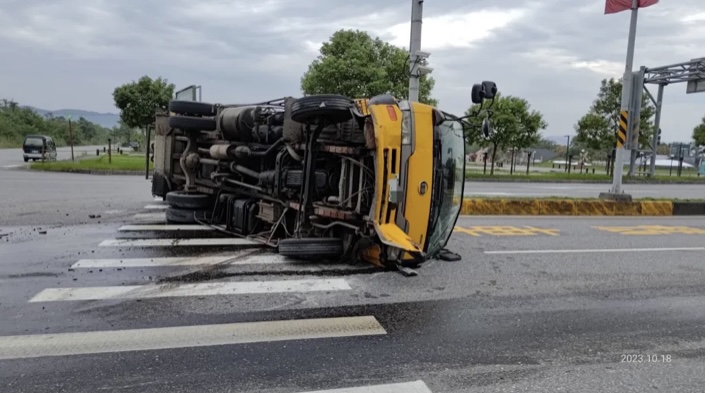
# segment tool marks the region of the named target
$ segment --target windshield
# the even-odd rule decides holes
[[[31,137],[33,138],[27,138],[25,141],[24,145],[28,147],[42,147],[43,145],[43,139],[41,138]]]
[[[445,246],[457,220],[462,200],[464,182],[465,158],[465,144],[462,124],[457,121],[450,120],[435,128],[436,137],[435,144],[435,188],[432,202],[433,226],[429,240],[427,253],[431,255],[439,251]]]

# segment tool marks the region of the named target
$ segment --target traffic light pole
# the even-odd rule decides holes
[[[655,171],[656,157],[660,134],[660,126],[662,103],[663,100],[664,84],[659,84],[656,102],[656,106],[654,122],[654,134],[652,142],[652,147],[653,153],[651,156],[651,160],[649,172],[649,176],[655,176]]]
[[[638,14],[638,0],[632,0],[631,18],[628,41],[625,69],[623,79],[621,103],[616,141],[616,153],[612,188],[610,194],[602,193],[601,197],[605,198],[620,199],[618,198],[629,199],[627,197],[622,196],[622,181],[624,165],[623,154],[628,136],[629,110],[630,103],[629,100],[632,88],[633,73],[632,72]]]

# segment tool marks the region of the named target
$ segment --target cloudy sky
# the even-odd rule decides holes
[[[300,77],[317,54],[320,44],[338,29],[349,28],[365,30],[399,46],[408,47],[411,4],[410,0],[170,0],[0,0],[0,98],[11,98],[22,104],[53,110],[68,108],[117,113],[110,95],[116,86],[146,75],[161,76],[181,87],[193,84],[203,85],[203,100],[225,103],[255,101],[299,94]],[[630,12],[603,16],[604,0],[426,0],[424,4],[423,50],[433,53],[429,59],[437,82],[434,92],[444,110],[461,114],[468,106],[470,84],[485,80],[495,80],[503,93],[528,98],[533,108],[541,111],[550,125],[544,135],[557,136],[573,133],[574,122],[588,110],[602,78],[621,76],[623,72]],[[662,0],[657,5],[641,9],[634,69],[671,64],[705,56],[704,0]],[[666,88],[662,124],[664,140],[690,140],[691,130],[704,114],[704,94],[685,95],[685,85],[679,84]]]

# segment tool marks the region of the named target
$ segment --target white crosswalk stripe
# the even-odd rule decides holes
[[[163,204],[164,205],[158,204],[149,204],[151,205],[146,205],[144,208],[148,210],[161,210],[166,209],[170,206]]]
[[[140,329],[70,333],[27,335],[0,337],[0,360],[56,356],[164,349],[281,341],[363,336],[388,334],[373,316],[362,316],[360,317],[348,317],[257,322]],[[420,391],[409,391],[415,393]]]
[[[100,268],[123,267],[127,268],[132,267],[159,267],[182,266],[204,266],[224,264],[233,265],[253,265],[276,264],[284,264],[293,263],[295,262],[276,254],[242,255],[231,254],[231,255],[200,256],[194,257],[166,257],[144,258],[99,259],[82,259],[73,264],[70,268]]]
[[[172,284],[90,287],[56,288],[46,288],[32,298],[29,302],[44,302],[90,300],[125,299],[137,299],[177,297],[257,294],[330,291],[351,290],[350,285],[343,279],[304,279],[300,280],[268,281],[234,282],[217,282],[190,284]]]
[[[133,222],[148,223],[163,223],[167,222],[165,212],[160,212],[158,213],[143,213],[135,214],[132,218]]]
[[[420,381],[401,383],[377,385],[366,386],[327,390],[323,390],[308,392],[301,392],[304,393],[432,393],[423,381],[419,380]]]
[[[230,246],[253,247],[260,247],[265,246],[261,243],[250,240],[238,238],[197,238],[175,239],[111,239],[102,241],[98,247],[164,247],[187,246]]]

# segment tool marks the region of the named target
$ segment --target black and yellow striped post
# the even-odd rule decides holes
[[[620,112],[617,135],[617,139],[616,148],[624,148],[627,139],[628,119],[628,111],[622,110]]]

